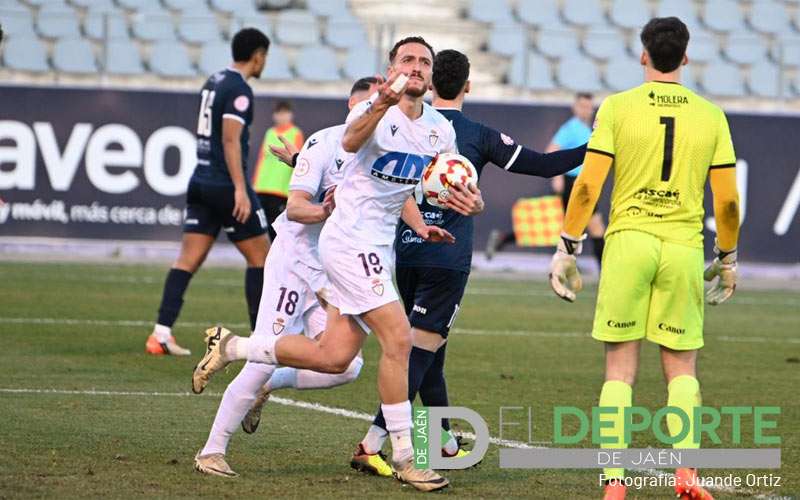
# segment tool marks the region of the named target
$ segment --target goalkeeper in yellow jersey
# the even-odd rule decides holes
[[[582,171],[573,188],[564,222],[562,240],[551,264],[550,286],[561,297],[571,302],[582,286],[574,257],[580,253],[584,229],[590,218],[609,171],[614,167],[614,185],[592,337],[605,342],[606,358],[605,381],[598,406],[618,408],[618,413],[601,417],[611,422],[602,435],[616,441],[607,448],[624,448],[622,410],[632,404],[632,389],[637,371],[641,340],[645,338],[660,345],[663,371],[668,387],[667,405],[683,409],[693,427],[693,408],[700,405],[701,397],[696,372],[697,351],[703,346],[703,279],[716,282],[705,297],[711,305],[723,303],[735,290],[739,213],[735,174],[736,160],[726,117],[721,109],[680,84],[681,67],[687,63],[686,48],[690,37],[685,23],[674,17],[652,19],[641,31],[645,84],[607,98],[599,108]],[[707,178],[711,184],[718,233],[715,248],[716,257],[704,273],[703,238],[702,233],[704,188]],[[695,469],[677,469],[675,489],[680,498],[712,498],[697,482]],[[616,499],[625,497],[624,469],[605,469],[604,474],[606,499]],[[676,414],[667,416],[669,432],[675,437],[682,432],[682,421]],[[673,445],[677,448],[697,448],[691,429],[685,439]]]

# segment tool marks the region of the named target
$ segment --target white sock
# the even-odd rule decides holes
[[[225,355],[230,361],[243,360],[251,362],[264,364],[277,365],[277,361],[274,355],[274,347],[276,342],[280,337],[272,335],[256,335],[249,337],[243,337],[235,336],[227,342],[225,351]]]
[[[267,385],[270,392],[280,389],[287,388],[293,388],[301,390],[318,389],[330,388],[349,383],[357,379],[364,361],[359,355],[351,361],[346,371],[340,374],[332,374],[322,373],[306,369],[298,369],[287,367],[282,367],[276,370]]]
[[[257,392],[269,379],[275,368],[271,365],[254,363],[246,363],[240,372],[227,387],[221,401],[207,441],[201,453],[203,455],[214,453],[221,453],[225,454],[229,440],[238,427],[255,400]]]
[[[367,433],[361,442],[365,452],[369,454],[376,454],[381,450],[385,441],[388,436],[388,432],[380,427],[373,424],[370,427]]]
[[[454,435],[449,431],[443,430],[443,444],[442,446],[445,452],[449,455],[455,455],[458,451],[459,447]]]
[[[387,430],[391,439],[393,452],[392,456],[395,463],[399,463],[413,457],[413,448],[411,439],[412,415],[411,402],[407,400],[400,403],[392,404],[381,404],[381,408],[386,422]]]
[[[156,324],[154,328],[153,333],[160,344],[161,343],[166,343],[171,336],[171,328],[167,326],[159,324]]]

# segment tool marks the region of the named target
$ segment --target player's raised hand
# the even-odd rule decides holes
[[[278,147],[273,145],[269,145],[270,151],[282,162],[291,167],[293,167],[292,161],[294,157],[299,151],[297,147],[282,135],[277,136],[284,146],[282,147]]]
[[[707,293],[705,298],[710,305],[718,305],[729,299],[733,294],[736,288],[737,272],[737,253],[736,249],[729,252],[722,252],[715,244],[714,251],[717,256],[708,267],[704,270],[704,277],[705,281],[712,281],[715,277],[719,277],[717,281]]]
[[[398,103],[405,92],[408,81],[408,76],[403,73],[398,73],[389,77],[389,79],[378,86],[378,100],[388,107],[392,106]]]
[[[451,244],[455,243],[455,237],[448,231],[438,226],[430,225],[426,225],[417,230],[417,233],[423,240],[434,243],[439,243],[441,242]]]
[[[326,192],[323,201],[322,205],[323,209],[329,217],[335,208],[335,200],[334,195],[336,186],[331,186]]]
[[[473,183],[469,183],[465,185],[460,183],[452,184],[448,189],[449,195],[444,203],[446,207],[455,211],[464,216],[471,216],[479,214],[484,210],[485,206],[480,189]]]
[[[246,190],[244,189],[236,189],[234,192],[234,208],[232,214],[235,220],[243,225],[250,216],[252,208],[250,200]]]
[[[562,233],[560,242],[554,255],[551,261],[551,268],[549,276],[550,285],[554,292],[561,298],[569,302],[574,302],[576,295],[582,288],[582,279],[577,268],[576,256],[580,254],[582,250],[582,240],[585,239],[585,235],[579,239],[575,239],[568,235]]]

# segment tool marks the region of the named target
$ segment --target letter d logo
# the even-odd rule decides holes
[[[430,451],[429,468],[434,469],[465,469],[480,463],[488,449],[489,441],[489,431],[486,423],[478,413],[468,408],[462,407],[428,407],[428,423],[429,427]],[[442,430],[441,423],[443,418],[464,420],[472,426],[476,437],[472,451],[466,456],[458,458],[454,457],[445,457],[441,456],[442,444]]]

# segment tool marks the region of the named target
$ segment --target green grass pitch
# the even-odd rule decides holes
[[[299,497],[312,498],[399,497],[416,493],[393,480],[362,476],[349,469],[349,455],[369,425],[360,419],[275,403],[267,405],[260,430],[252,437],[239,432],[232,441],[227,458],[240,477],[233,480],[202,476],[192,470],[192,458],[205,440],[222,391],[238,368],[212,381],[206,395],[190,396],[190,373],[201,352],[203,326],[222,323],[242,332],[246,320],[242,269],[206,268],[193,279],[175,332],[178,340],[196,353],[190,358],[147,357],[142,350],[159,302],[166,266],[21,263],[0,263],[0,445],[0,498],[64,497],[101,498],[199,498]],[[498,436],[498,411],[502,405],[534,408],[534,442],[550,441],[552,406],[592,407],[601,387],[603,348],[589,337],[595,294],[590,286],[572,306],[553,297],[544,281],[501,280],[474,277],[448,347],[447,375],[452,404],[471,407],[484,417],[493,436]],[[796,293],[750,288],[743,284],[731,303],[706,311],[706,347],[699,356],[699,375],[706,406],[781,406],[778,434],[782,437],[782,469],[773,471],[701,471],[701,475],[745,475],[749,472],[782,476],[780,487],[754,487],[715,492],[717,498],[754,496],[796,497],[800,491],[800,397],[800,296]],[[597,470],[503,470],[498,467],[497,447],[492,445],[482,464],[472,470],[446,472],[452,484],[444,495],[475,498],[600,498]],[[356,383],[326,391],[284,391],[277,396],[372,414],[378,401],[375,383],[378,348],[374,337],[365,346],[365,367]],[[656,408],[665,405],[666,395],[655,346],[645,344],[634,398],[635,404]],[[670,490],[649,488],[629,491],[630,498],[668,498]],[[526,441],[527,427],[506,428],[503,438]],[[641,436],[636,447],[658,446],[653,437]],[[752,428],[744,427],[744,440],[752,443]],[[730,425],[724,425],[722,436],[730,435]]]

